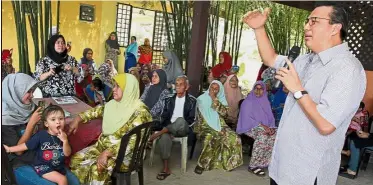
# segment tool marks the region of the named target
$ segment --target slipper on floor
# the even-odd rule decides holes
[[[204,169],[201,167],[197,165],[194,171],[195,173],[201,175],[203,173]]]
[[[159,173],[158,174],[156,178],[159,180],[164,180],[169,176],[171,175],[165,172],[161,172]]]
[[[260,177],[264,177],[265,176],[265,172],[260,168],[248,168],[248,172],[249,171],[254,174]]]

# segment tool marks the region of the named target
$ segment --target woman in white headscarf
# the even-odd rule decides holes
[[[1,124],[2,144],[9,146],[14,146],[28,141],[31,137],[40,119],[40,107],[38,110],[32,101],[33,95],[32,95],[36,87],[36,81],[29,75],[21,73],[10,74],[5,77],[2,83],[2,120]],[[34,162],[35,154],[32,150],[24,152],[12,153],[8,155],[9,160],[13,168],[13,171],[18,185],[51,185],[56,184],[39,176],[31,165]],[[70,170],[66,169],[66,176],[70,185],[78,185],[79,181],[76,176],[71,173]]]
[[[176,54],[172,51],[165,51],[163,54],[163,58],[164,62],[163,69],[166,73],[167,77],[167,87],[170,88],[175,89],[175,81],[177,77],[183,75],[183,70],[179,59]]]

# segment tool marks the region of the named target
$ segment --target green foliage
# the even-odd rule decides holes
[[[246,67],[245,69],[245,63],[241,63],[239,66],[239,71],[237,75],[239,77],[243,76],[245,72]]]

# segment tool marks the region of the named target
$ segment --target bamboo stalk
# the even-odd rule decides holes
[[[39,14],[40,28],[41,45],[41,56],[45,56],[46,54],[45,39],[43,25],[44,24],[42,3],[41,1],[37,1],[38,5]]]

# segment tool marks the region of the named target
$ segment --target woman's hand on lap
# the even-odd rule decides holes
[[[72,133],[75,134],[78,129],[79,124],[81,120],[81,117],[80,116],[76,116],[73,121],[69,126],[68,136],[69,135]]]

